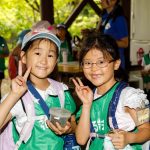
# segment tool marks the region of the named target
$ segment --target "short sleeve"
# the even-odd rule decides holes
[[[25,113],[22,106],[21,100],[19,100],[10,111],[10,112],[13,117],[22,116],[22,113],[24,117],[24,113]],[[6,98],[8,95],[8,93],[5,95],[4,96],[1,100],[2,103]]]
[[[68,90],[68,86],[66,84],[62,83],[61,83],[63,87],[64,90]]]
[[[11,110],[12,111],[10,111],[13,117],[19,117],[24,116],[25,113],[22,106],[21,100],[19,100],[14,106]]]
[[[128,37],[128,30],[127,23],[124,17],[122,16],[118,16],[120,17],[116,18],[116,25],[117,35],[116,39],[119,39],[117,40],[124,38],[124,37]]]
[[[147,100],[147,96],[148,95],[144,94],[144,91],[140,89],[136,89],[132,87],[128,87],[124,89],[121,94],[122,96],[122,100],[123,100],[122,102],[123,106],[128,106],[130,108],[134,108],[134,109],[138,108],[142,108],[149,104],[149,101]]]

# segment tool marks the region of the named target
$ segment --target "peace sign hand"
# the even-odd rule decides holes
[[[77,78],[75,79],[77,80],[73,79],[72,80],[75,86],[75,90],[78,96],[83,103],[84,106],[90,106],[90,108],[93,100],[93,93],[91,89],[87,86],[84,86],[81,80],[79,79],[81,78]]]
[[[12,88],[11,92],[17,96],[19,98],[24,94],[27,89],[27,84],[26,84],[28,76],[29,76],[31,69],[31,67],[29,67],[26,71],[24,75],[22,75],[22,65],[21,61],[19,61],[18,72],[18,76],[12,80]]]

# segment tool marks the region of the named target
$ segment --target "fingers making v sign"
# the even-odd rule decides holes
[[[20,97],[24,94],[27,89],[27,84],[26,83],[31,70],[31,67],[28,68],[24,74],[23,76],[22,69],[22,63],[23,62],[19,61],[18,72],[18,76],[12,80],[12,91],[13,93],[18,95],[18,97]]]
[[[73,78],[72,80],[75,86],[75,90],[78,96],[83,103],[83,104],[87,105],[91,105],[91,104],[93,100],[93,93],[91,89],[87,86],[84,86],[80,78],[76,78],[76,79]]]

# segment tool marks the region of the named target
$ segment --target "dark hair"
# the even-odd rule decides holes
[[[99,49],[104,55],[104,57],[107,57],[107,55],[111,56],[113,60],[116,60],[120,59],[119,55],[118,48],[116,41],[109,35],[105,34],[102,34],[94,32],[88,35],[87,36],[83,41],[81,48],[80,56],[79,58],[79,62],[81,63],[84,57],[87,53],[90,50],[94,48]]]
[[[124,12],[122,6],[118,3],[120,3],[120,0],[117,0],[115,5],[113,9],[110,13],[109,15],[109,19],[112,19],[114,22],[115,20],[118,16],[124,16]],[[106,13],[106,9],[105,8],[102,12],[102,15]]]

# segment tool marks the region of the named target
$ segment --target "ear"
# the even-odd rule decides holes
[[[114,64],[114,70],[118,70],[120,66],[121,62],[121,60],[119,59],[115,61]]]
[[[21,51],[20,56],[21,62],[24,64],[26,64],[26,56],[24,51]]]

